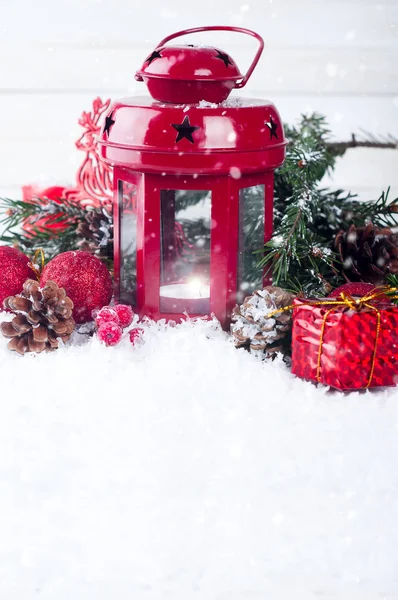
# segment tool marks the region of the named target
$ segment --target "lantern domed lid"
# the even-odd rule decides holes
[[[245,29],[219,26],[215,27],[204,27],[187,30],[173,34],[162,40],[155,50],[146,58],[141,68],[135,75],[136,81],[145,81],[153,98],[161,102],[194,104],[203,100],[218,103],[224,101],[228,96],[233,88],[242,88],[246,83],[259,59],[263,49],[263,40],[257,33]],[[242,32],[255,37],[259,41],[260,46],[250,68],[244,77],[235,62],[229,54],[213,46],[191,45],[164,45],[170,40],[185,34],[207,30],[225,30]]]
[[[151,173],[199,174],[203,173],[222,174],[233,172],[249,173],[276,168],[282,164],[285,156],[286,141],[280,116],[275,106],[267,100],[232,98],[218,105],[202,101],[195,105],[186,105],[157,102],[146,96],[120,99],[112,103],[105,115],[105,121],[98,140],[101,157],[108,164]]]
[[[230,80],[234,81],[244,78],[236,64],[228,54],[214,47],[210,47],[189,45],[177,45],[175,46],[167,46],[158,48],[151,53],[144,62],[141,68],[137,73],[137,76],[146,77],[159,78],[167,80],[184,80],[187,82],[195,80],[216,81],[223,81]]]

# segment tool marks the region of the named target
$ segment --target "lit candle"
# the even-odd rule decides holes
[[[186,283],[179,283],[164,285],[160,287],[160,311],[166,313],[182,313],[186,312],[192,315],[204,315],[209,313],[210,309],[210,285],[204,283],[198,279],[194,279]]]

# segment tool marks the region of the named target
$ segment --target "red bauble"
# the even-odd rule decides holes
[[[367,295],[375,289],[375,286],[371,284],[362,282],[354,282],[350,283],[347,283],[337,288],[330,293],[328,297],[338,297],[342,292],[347,296],[358,297],[360,298]]]
[[[350,282],[352,283],[347,283],[337,288],[330,293],[328,297],[338,297],[342,292],[347,296],[358,298],[370,295],[373,293],[377,293],[380,291],[372,284],[361,282]],[[392,301],[390,297],[384,294],[380,294],[373,300],[379,303],[391,303]]]
[[[53,258],[45,267],[42,273],[40,283],[42,288],[48,280],[55,281],[59,286],[64,288],[68,297],[74,302],[73,317],[77,323],[84,323],[92,320],[92,311],[108,305],[112,297],[113,288],[111,275],[105,265],[96,257],[86,252],[80,251],[68,251]]]
[[[12,247],[0,246],[0,311],[3,307],[3,302],[5,298],[19,294],[22,290],[24,282],[28,279],[36,279],[35,273],[29,266],[30,261],[28,257],[18,250]]]

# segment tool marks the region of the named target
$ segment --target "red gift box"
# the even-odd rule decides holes
[[[341,390],[353,390],[396,385],[398,381],[398,306],[390,303],[370,301],[365,304],[354,303],[355,308],[350,308],[347,302],[322,300],[296,300],[293,315],[292,350],[292,372],[302,378],[319,382]]]

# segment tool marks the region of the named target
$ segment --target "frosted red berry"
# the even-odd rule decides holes
[[[106,323],[111,322],[121,325],[117,312],[111,307],[106,306],[97,311],[94,317],[96,326],[99,328],[102,325]]]
[[[134,345],[139,341],[141,340],[144,333],[144,330],[141,328],[134,328],[129,332],[129,336],[131,344]]]
[[[134,312],[131,306],[122,304],[118,304],[113,307],[113,311],[116,311],[119,321],[121,327],[124,328],[128,327],[132,323],[134,316]]]
[[[121,341],[122,337],[122,330],[120,326],[116,323],[112,322],[104,322],[98,329],[97,334],[99,339],[104,342],[106,346],[115,346]]]

